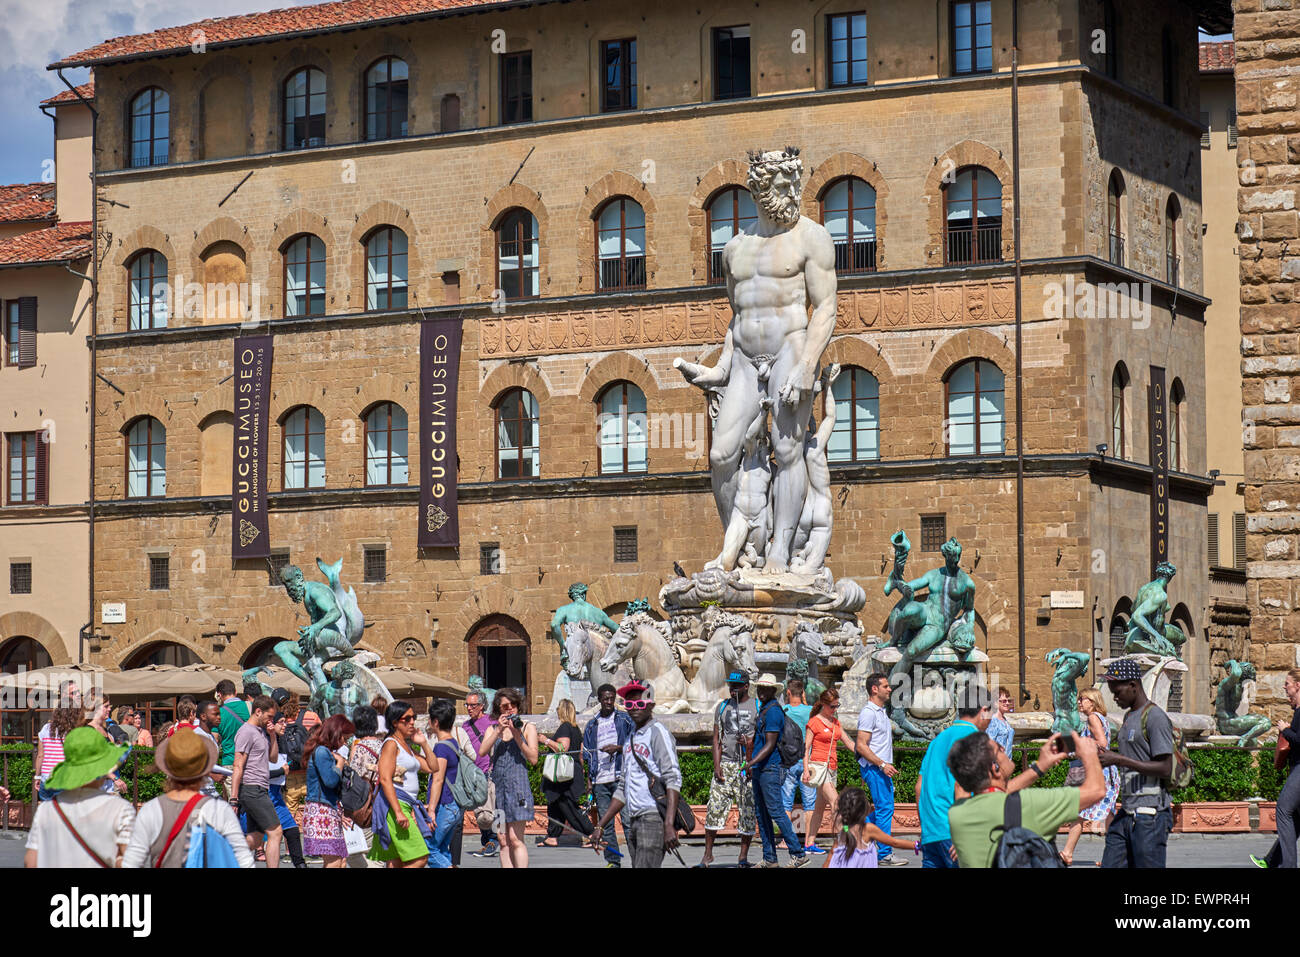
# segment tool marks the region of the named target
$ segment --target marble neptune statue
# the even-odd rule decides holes
[[[734,543],[707,566],[732,571],[742,560],[771,572],[817,573],[825,555],[818,547],[796,556],[796,542],[809,493],[806,434],[819,381],[821,359],[834,330],[836,315],[835,247],[827,228],[800,214],[802,165],[797,147],[778,151],[750,152],[747,184],[757,206],[757,223],[732,236],[721,253],[727,291],[733,314],[717,364],[710,368],[678,359],[673,362],[689,382],[711,394],[719,393],[710,456],[713,492],[724,529],[742,526],[760,531],[737,548]],[[768,468],[766,446],[771,445],[771,464]]]

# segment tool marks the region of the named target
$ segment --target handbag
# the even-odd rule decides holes
[[[552,783],[567,783],[573,781],[575,770],[573,757],[567,753],[551,753],[546,755],[543,760],[542,775],[543,780]]]
[[[345,842],[348,855],[363,854],[368,851],[364,831],[355,822],[345,819],[343,829]]]
[[[1273,761],[1275,770],[1280,770],[1287,766],[1291,745],[1290,741],[1280,733],[1277,742]]]
[[[1083,784],[1086,777],[1086,769],[1081,765],[1073,767],[1070,767],[1065,778],[1064,786],[1069,787],[1079,787]]]
[[[634,740],[630,749],[633,756],[648,779],[650,791],[655,800],[661,820],[666,819],[667,801],[667,793],[661,779],[653,775],[645,761],[637,752]],[[692,835],[697,825],[693,809],[682,799],[679,793],[673,825],[676,831]]]

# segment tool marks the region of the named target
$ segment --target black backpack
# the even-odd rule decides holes
[[[1006,796],[1002,834],[998,841],[993,864],[994,868],[1063,868],[1064,864],[1054,846],[1038,834],[1022,826],[1021,805],[1021,794],[1017,792]]]
[[[279,750],[286,758],[290,770],[303,770],[302,762],[303,750],[309,735],[307,729],[302,725],[304,711],[300,709],[293,723],[287,725],[284,732],[279,739]]]
[[[787,768],[799,763],[803,759],[804,751],[804,735],[797,723],[782,709],[784,721],[777,744],[777,751],[782,766]],[[781,707],[774,701],[764,708],[762,712],[766,713],[767,707]],[[757,723],[762,727],[762,714]]]

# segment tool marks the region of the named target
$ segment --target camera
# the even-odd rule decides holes
[[[516,729],[522,729],[524,722],[522,718],[517,715],[512,717],[511,721]]]
[[[1074,747],[1073,736],[1069,731],[1063,731],[1054,743],[1053,751],[1057,753],[1071,753]]]

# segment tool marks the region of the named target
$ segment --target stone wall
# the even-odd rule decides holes
[[[1252,657],[1260,667],[1260,700],[1274,720],[1290,716],[1282,688],[1286,670],[1300,666],[1300,365],[1300,235],[1296,199],[1300,184],[1300,5],[1291,0],[1238,0],[1234,1],[1238,123],[1240,270],[1248,594],[1251,616]]]

